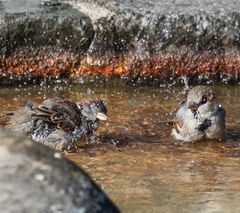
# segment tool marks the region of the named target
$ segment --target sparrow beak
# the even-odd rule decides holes
[[[192,111],[196,111],[198,109],[199,105],[192,101],[188,104],[188,109],[190,109]]]
[[[107,115],[103,113],[99,112],[98,113],[97,111],[96,116],[100,121],[107,121],[108,119]]]

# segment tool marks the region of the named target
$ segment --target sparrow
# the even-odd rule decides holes
[[[59,151],[70,150],[75,147],[81,142],[88,140],[97,129],[100,121],[107,121],[107,109],[102,100],[98,100],[80,103],[76,103],[64,98],[56,97],[45,100],[40,106],[30,101],[25,101],[26,106],[13,113],[13,115],[8,123],[6,127],[19,132],[23,132],[33,140],[41,143],[55,150]]]
[[[189,92],[185,101],[181,105],[181,106],[177,112],[175,118],[173,125],[172,134],[176,139],[188,142],[192,142],[200,140],[204,138],[210,139],[214,139],[223,140],[225,137],[225,117],[226,113],[224,109],[217,102],[216,96],[212,89],[206,86],[194,86]]]

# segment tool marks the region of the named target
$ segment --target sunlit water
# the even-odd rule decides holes
[[[21,106],[20,99],[26,97],[40,103],[43,99],[59,95],[66,97],[72,100],[77,101],[101,98],[105,100],[107,104],[109,120],[108,124],[102,124],[96,134],[95,142],[83,148],[83,152],[68,154],[67,156],[85,169],[119,207],[124,212],[239,212],[240,190],[240,91],[240,86],[213,86],[218,96],[219,101],[227,112],[226,123],[228,130],[228,138],[225,142],[207,141],[193,144],[177,142],[170,137],[171,127],[161,124],[162,121],[169,120],[173,118],[176,109],[184,98],[185,94],[183,87],[144,87],[129,85],[122,85],[117,82],[110,85],[98,85],[94,84],[70,86],[59,85],[22,87],[0,88],[0,105],[2,114],[17,109]],[[1,116],[1,124],[6,123],[7,117]]]

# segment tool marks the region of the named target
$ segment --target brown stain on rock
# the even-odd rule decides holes
[[[146,57],[142,57],[138,55],[133,55],[129,54],[119,57],[118,59],[112,60],[112,64],[103,65],[101,66],[93,65],[86,63],[82,63],[77,72],[84,73],[101,73],[105,75],[112,75],[132,77],[148,77],[150,76],[158,78],[159,77],[171,77],[180,76],[186,74],[204,74],[210,76],[218,74],[223,74],[230,75],[234,76],[240,72],[240,52],[233,50],[229,51],[215,52],[199,52],[199,53],[192,51],[186,52],[182,51],[171,53],[173,52],[159,54],[155,54],[151,56]]]
[[[50,75],[54,76],[60,74],[64,74],[68,75],[74,72],[74,70],[77,65],[79,56],[75,54],[60,49],[56,49],[53,47],[44,47],[38,48],[26,47],[22,47],[17,49],[9,55],[0,59],[0,75],[3,75],[9,73],[24,75],[27,75],[33,77],[40,77],[44,75]]]
[[[238,50],[218,51],[207,51],[203,52],[187,51],[183,49],[171,51],[167,51],[163,53],[142,56],[139,54],[133,52],[111,58],[110,54],[104,57],[102,61],[89,55],[81,55],[69,52],[63,49],[46,46],[41,48],[25,47],[17,48],[12,54],[0,58],[0,76],[8,76],[5,74],[10,73],[22,75],[26,75],[32,77],[41,77],[45,75],[53,76],[62,75],[73,79],[76,75],[101,74],[105,76],[136,77],[148,77],[150,76],[155,78],[168,77],[176,77],[187,74],[214,76],[223,74],[237,78],[240,71],[240,54]]]

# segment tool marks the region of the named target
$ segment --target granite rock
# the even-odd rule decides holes
[[[0,199],[1,211],[10,213],[19,212],[71,212],[120,212],[104,193],[91,179],[85,172],[73,163],[68,160],[63,158],[60,153],[55,153],[44,146],[40,144],[34,143],[23,136],[17,135],[14,133],[1,128],[0,133],[1,140],[0,147],[0,193]]]

